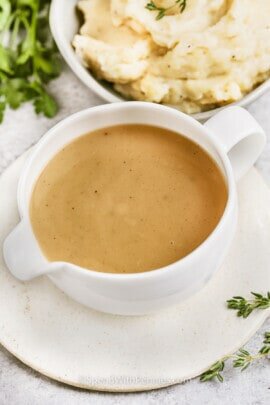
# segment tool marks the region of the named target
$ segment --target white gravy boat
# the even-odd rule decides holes
[[[26,281],[42,275],[48,276],[53,283],[72,298],[82,304],[97,310],[114,314],[131,315],[147,314],[181,301],[202,288],[218,269],[225,257],[232,242],[237,224],[237,200],[236,181],[248,171],[256,161],[265,146],[266,138],[263,130],[247,111],[239,107],[230,107],[223,110],[203,125],[186,115],[168,107],[150,103],[138,102],[125,102],[94,107],[75,114],[64,120],[51,129],[34,148],[21,175],[18,187],[18,204],[21,221],[7,237],[4,244],[4,255],[5,261],[12,274],[20,280]],[[79,136],[94,130],[121,124],[146,124],[166,128],[190,138],[206,150],[214,159],[224,174],[228,189],[228,200],[224,213],[215,229],[203,243],[186,257],[161,269],[137,274],[118,274],[102,273],[88,270],[67,262],[49,262],[43,254],[33,232],[29,217],[29,204],[33,188],[37,179],[45,166],[59,150]]]

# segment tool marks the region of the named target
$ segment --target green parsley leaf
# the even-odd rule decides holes
[[[31,101],[37,113],[41,113],[48,117],[52,117],[57,113],[58,109],[56,102],[46,90],[46,84],[51,80],[57,77],[61,71],[61,64],[59,54],[56,47],[49,30],[48,16],[50,0],[0,0],[0,123],[3,119],[5,110],[7,106],[14,109],[19,108],[21,104],[27,101]]]
[[[0,31],[4,29],[4,28],[8,22],[10,16],[11,10],[11,5],[9,0],[0,0]]]

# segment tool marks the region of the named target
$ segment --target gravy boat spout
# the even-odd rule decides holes
[[[60,262],[48,262],[41,252],[30,225],[26,219],[22,219],[20,223],[16,226],[6,239],[3,247],[4,259],[11,273],[18,279],[22,281],[28,281],[39,276],[51,274],[63,267]]]

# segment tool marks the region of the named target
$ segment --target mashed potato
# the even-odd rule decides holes
[[[187,7],[181,14],[178,7],[172,8],[169,14],[156,21],[156,13],[145,8],[148,1],[144,0],[82,0],[77,4],[84,15],[85,22],[80,31],[80,35],[76,35],[73,42],[76,52],[97,77],[111,82],[116,90],[128,99],[142,100],[175,105],[184,112],[193,113],[208,110],[240,99],[247,93],[270,76],[270,0],[187,0]],[[155,4],[165,7],[174,4],[174,0],[157,0]]]

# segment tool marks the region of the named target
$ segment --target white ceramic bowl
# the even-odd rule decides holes
[[[265,144],[265,133],[247,111],[239,107],[230,107],[220,112],[203,126],[192,118],[171,108],[156,104],[139,102],[109,104],[88,109],[73,115],[58,124],[43,137],[34,149],[22,173],[18,188],[18,204],[21,221],[5,240],[4,247],[4,256],[7,266],[16,278],[26,281],[41,275],[46,275],[61,289],[78,302],[95,309],[116,314],[133,315],[150,313],[184,299],[203,287],[217,270],[227,253],[235,232],[237,221],[237,196],[235,180],[239,178],[254,164]],[[68,143],[80,136],[96,129],[121,124],[133,124],[131,123],[159,126],[183,135],[201,145],[214,159],[224,174],[228,187],[228,199],[225,211],[216,228],[206,240],[191,253],[182,259],[161,269],[137,274],[113,274],[96,272],[65,262],[49,262],[43,255],[32,229],[29,216],[29,205],[33,188],[37,179],[44,168],[54,155]]]
[[[53,36],[58,47],[64,59],[78,78],[91,90],[105,100],[109,102],[113,102],[126,101],[125,98],[115,91],[110,84],[96,79],[87,68],[83,66],[80,60],[75,53],[71,43],[75,34],[78,33],[80,26],[78,15],[76,12],[76,6],[79,0],[52,0],[50,12],[50,25]],[[254,101],[266,92],[270,87],[270,78],[239,101],[230,105],[246,106]],[[205,112],[193,114],[194,118],[201,121],[208,119],[219,111],[222,108],[218,108]]]

